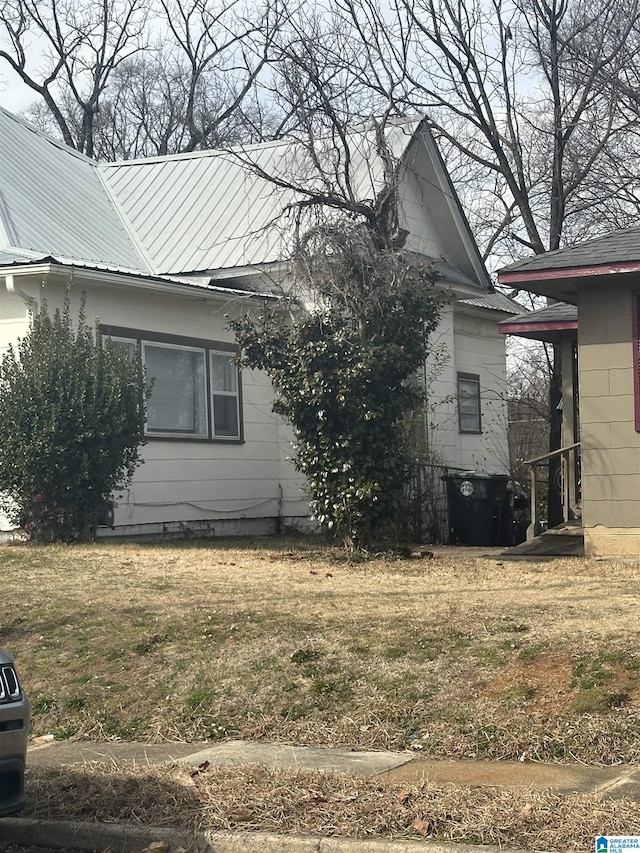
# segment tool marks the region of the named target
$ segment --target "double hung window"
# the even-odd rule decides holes
[[[239,372],[234,360],[235,351],[227,345],[204,341],[154,335],[111,327],[103,327],[102,331],[114,344],[132,350],[139,345],[147,380],[152,384],[151,395],[147,402],[146,431],[147,436],[238,440],[242,438]]]
[[[479,375],[463,373],[457,373],[457,386],[459,427],[460,433],[481,433],[481,404]]]

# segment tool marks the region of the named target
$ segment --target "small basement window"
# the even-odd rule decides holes
[[[481,410],[480,379],[478,374],[457,373],[458,414],[459,418],[459,432],[464,433],[481,433]]]

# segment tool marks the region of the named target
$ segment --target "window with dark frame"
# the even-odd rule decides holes
[[[480,379],[478,374],[457,373],[457,386],[459,429],[460,433],[474,433],[478,434],[482,432],[481,417]]]
[[[112,327],[102,327],[101,331],[114,345],[124,347],[131,351],[140,346],[147,377],[152,383],[152,391],[148,401],[145,434],[149,437],[237,440],[242,439],[241,398],[240,377],[234,358],[236,351],[224,344],[148,333]]]

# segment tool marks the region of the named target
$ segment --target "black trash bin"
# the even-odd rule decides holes
[[[506,494],[509,477],[505,475],[497,475],[473,471],[445,475],[441,477],[447,486],[449,529],[449,544],[456,544],[484,546],[506,544],[501,541],[504,535],[504,515],[508,507]]]

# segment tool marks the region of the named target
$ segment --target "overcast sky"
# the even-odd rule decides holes
[[[13,113],[20,113],[27,109],[36,98],[35,93],[22,83],[17,74],[13,73],[6,62],[0,60],[0,106]],[[0,34],[0,49],[5,49],[10,52],[10,46]]]

